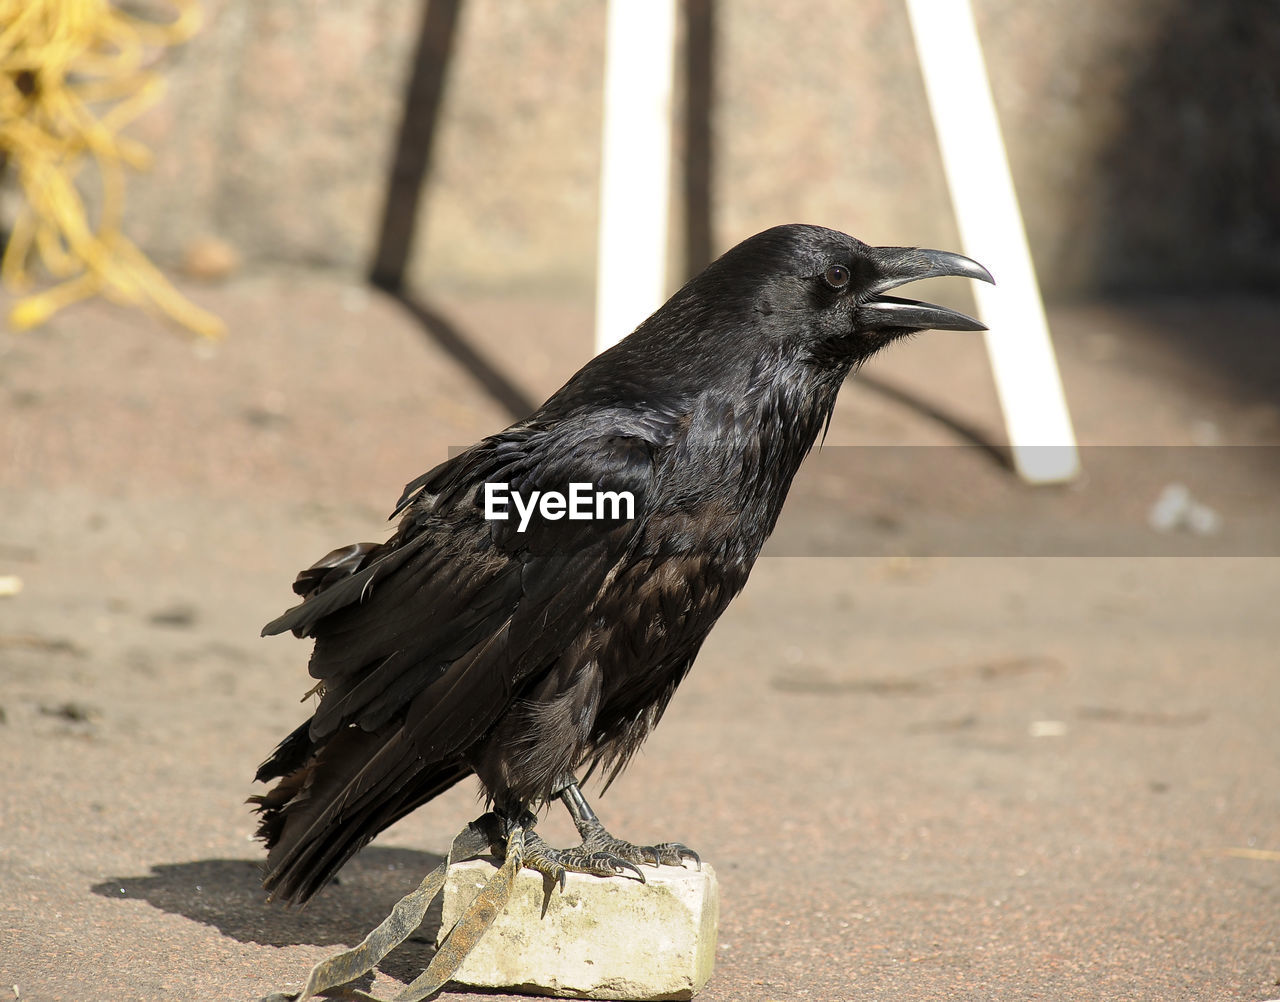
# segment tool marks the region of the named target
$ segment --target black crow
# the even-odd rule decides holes
[[[830,228],[791,224],[766,230],[733,248],[695,277],[627,338],[589,362],[536,412],[408,483],[392,516],[402,516],[390,540],[338,549],[299,575],[293,589],[305,599],[263,629],[315,638],[310,666],[319,705],[258,770],[257,780],[278,782],[255,801],[269,855],[264,886],[278,899],[306,901],[360,848],[386,827],[474,772],[499,819],[528,827],[532,813],[558,795],[584,837],[581,846],[556,850],[530,832],[524,863],[555,879],[568,870],[606,875],[697,856],[680,843],[636,846],[610,836],[580,794],[577,776],[598,768],[610,783],[656,724],[713,625],[744,584],[779,515],[794,474],[830,419],[839,388],[851,371],[892,340],[923,329],[980,330],[984,325],[956,311],[883,294],[908,282],[940,275],[992,280],[978,263],[952,252],[868,245]]]

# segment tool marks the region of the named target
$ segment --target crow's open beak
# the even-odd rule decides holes
[[[869,256],[875,267],[876,277],[864,293],[873,297],[857,308],[855,323],[859,329],[960,330],[987,330],[986,326],[977,320],[957,311],[928,303],[882,295],[886,291],[911,282],[937,277],[951,276],[972,278],[994,284],[992,276],[982,265],[960,254],[937,250],[897,247],[875,247]]]

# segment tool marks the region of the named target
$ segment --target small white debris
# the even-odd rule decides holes
[[[1150,510],[1148,516],[1149,525],[1157,532],[1169,532],[1179,525],[1190,502],[1190,490],[1182,483],[1172,483],[1165,487]]]
[[[1164,488],[1148,513],[1148,524],[1157,532],[1166,533],[1180,529],[1185,529],[1197,535],[1215,535],[1221,531],[1223,524],[1222,517],[1211,507],[1195,500],[1186,486],[1180,483],[1171,483]]]
[[[1036,738],[1047,737],[1060,737],[1065,735],[1068,730],[1066,722],[1058,720],[1042,720],[1030,722],[1028,729],[1029,736]]]
[[[8,575],[4,576],[0,576],[0,597],[10,597],[15,596],[21,592],[23,588],[23,581],[19,576],[13,575]]]

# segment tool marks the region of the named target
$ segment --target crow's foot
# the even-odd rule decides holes
[[[586,840],[579,846],[561,849],[550,846],[535,833],[530,833],[526,838],[523,866],[541,873],[559,883],[563,891],[567,871],[606,877],[621,875],[633,876],[644,883],[644,876],[632,860],[612,851],[603,844]],[[623,847],[627,843],[617,843]]]
[[[609,854],[632,863],[642,863],[654,866],[664,865],[681,866],[687,858],[700,867],[700,857],[695,851],[680,843],[666,842],[649,845],[637,845],[614,837],[598,821],[586,822],[579,826],[579,831],[584,837],[583,848],[589,847],[595,852]]]
[[[700,867],[700,857],[695,851],[678,842],[638,845],[616,838],[607,831],[586,801],[575,781],[568,784],[558,793],[569,811],[576,827],[583,839],[578,851],[629,863],[643,881],[643,876],[634,864],[681,866],[687,858]]]

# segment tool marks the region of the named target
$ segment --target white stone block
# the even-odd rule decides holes
[[[609,878],[570,873],[563,893],[556,884],[547,895],[542,875],[527,869],[517,875],[510,901],[452,979],[458,984],[572,998],[627,1000],[689,1000],[705,985],[713,969],[718,919],[718,887],[713,869],[705,862],[699,871],[690,863],[685,866],[642,867],[647,883],[620,876]],[[484,858],[451,866],[444,889],[441,937],[450,929],[497,867]]]

